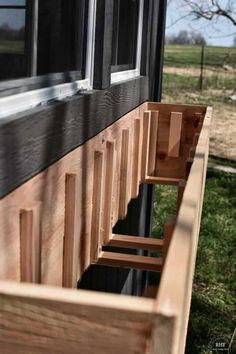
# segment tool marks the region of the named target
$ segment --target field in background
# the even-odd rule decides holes
[[[206,184],[196,267],[186,350],[186,354],[212,354],[209,345],[212,339],[222,336],[230,341],[236,324],[235,309],[235,291],[236,287],[235,268],[236,268],[234,251],[235,247],[236,223],[236,174],[208,170]],[[230,96],[236,95],[236,48],[227,48],[205,47],[202,62],[202,48],[197,46],[166,45],[165,52],[162,102],[212,105],[214,110],[210,141],[210,153],[222,157],[236,159],[236,101],[231,100]],[[172,187],[164,186],[155,188],[155,196],[153,218],[153,235],[159,235],[164,222],[168,215],[173,214],[176,196],[176,192]],[[229,353],[236,353],[236,338]],[[223,163],[218,160],[211,159],[211,163]],[[227,163],[236,169],[236,162]],[[202,90],[200,89],[202,79]],[[200,69],[203,63],[203,70]]]
[[[236,159],[236,102],[229,97],[236,95],[236,48],[208,47],[204,47],[204,55],[202,61],[202,47],[198,46],[194,46],[166,45],[165,50],[163,88],[163,93],[162,102],[169,102],[212,105],[214,110],[211,132],[210,147],[210,153],[216,155]],[[201,74],[202,72],[202,91],[200,89]],[[203,71],[200,70],[203,62]]]

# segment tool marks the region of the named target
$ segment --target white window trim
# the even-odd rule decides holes
[[[96,9],[97,0],[89,0],[88,19],[87,49],[86,70],[85,79],[63,84],[56,85],[45,88],[34,90],[29,91],[22,93],[0,98],[0,119],[10,115],[22,112],[26,110],[31,109],[39,105],[47,104],[50,101],[56,99],[60,100],[73,95],[80,90],[88,90],[92,88],[93,82],[94,53],[95,35]]]
[[[141,62],[141,51],[142,43],[143,23],[143,16],[144,4],[144,0],[140,0],[139,7],[139,16],[138,25],[137,42],[136,61],[136,65],[135,69],[122,71],[113,73],[111,73],[111,84],[117,83],[123,81],[124,81],[140,76]]]

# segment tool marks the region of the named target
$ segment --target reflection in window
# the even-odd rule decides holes
[[[112,72],[134,69],[136,65],[137,38],[138,30],[139,4],[139,0],[116,0],[115,3],[113,23],[113,31],[112,54]]]
[[[21,0],[10,1],[6,1],[0,0],[0,80],[6,79],[15,78],[26,76],[26,66],[25,43],[25,28],[26,14],[25,1]]]
[[[63,73],[61,76],[64,81],[78,80],[85,77],[87,30],[89,0],[38,0],[38,6],[33,7],[34,2],[29,0],[0,0],[0,80],[30,76],[41,75],[45,75],[55,73]],[[70,75],[63,75],[68,71]]]
[[[39,2],[38,52],[38,74],[40,75],[50,73],[70,71],[78,71],[80,78],[84,78],[85,74],[86,39],[88,5],[89,1],[73,0],[53,0],[49,1],[41,0]]]

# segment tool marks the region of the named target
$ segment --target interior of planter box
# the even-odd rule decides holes
[[[86,275],[90,266],[98,266],[140,270],[161,273],[181,203],[186,184],[192,164],[206,109],[202,106],[172,105],[147,102],[136,108],[100,133],[27,182],[5,197],[0,200],[1,249],[0,270],[0,279],[76,288],[78,281],[79,287],[90,289],[90,285],[86,284]],[[149,238],[144,235],[121,235],[115,233],[117,221],[126,219],[130,200],[137,197],[141,183],[148,184],[171,184],[177,189],[176,213],[167,219],[163,229],[163,237],[159,239]],[[144,296],[152,297],[156,296],[156,288],[144,289]],[[150,257],[149,252],[157,253],[159,257]]]
[[[97,353],[162,353],[183,352],[186,334],[196,254],[207,162],[211,109],[199,106],[169,105],[154,103],[145,103],[120,119],[111,126],[5,197],[0,200],[0,218],[1,234],[0,238],[1,256],[0,260],[1,348],[5,353],[13,353],[16,347],[19,353],[34,352],[77,353],[79,348],[82,353],[94,354],[94,345]],[[163,235],[160,239],[136,235],[115,234],[117,221],[127,218],[129,200],[138,197],[140,184],[168,184],[176,188],[176,212],[166,220],[163,230]],[[160,283],[157,294],[157,286],[144,288],[143,298],[83,290],[76,290],[77,286],[90,289],[90,285],[81,286],[83,279],[91,266],[104,267],[103,269],[137,269],[160,274]],[[149,252],[154,252],[158,257],[151,257]],[[130,255],[126,250],[137,250]]]

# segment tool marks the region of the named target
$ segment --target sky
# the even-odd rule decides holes
[[[20,10],[10,9],[4,10],[6,9],[0,9],[0,26],[5,23],[8,23],[10,27],[14,29],[18,29],[25,25],[25,10]],[[9,5],[24,6],[25,4],[25,0],[0,0],[0,6],[3,5]]]
[[[236,26],[234,26],[226,19],[221,18],[216,22],[208,21],[203,19],[199,20],[194,20],[189,17],[178,20],[182,17],[186,15],[186,10],[180,5],[180,0],[173,0],[169,2],[167,12],[166,35],[177,34],[181,30],[193,31],[200,32],[204,36],[207,41],[207,44],[211,45],[220,46],[232,46],[234,36],[236,36]],[[228,0],[220,0],[220,3],[225,4]],[[235,1],[235,9],[236,11],[236,0],[232,0]]]

